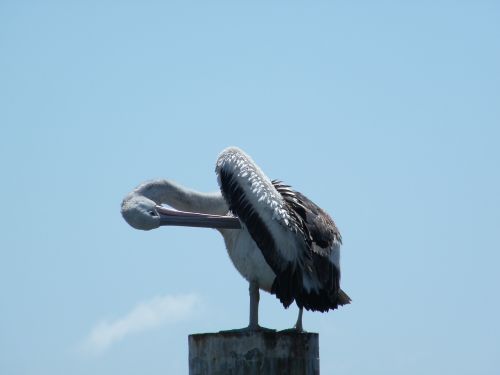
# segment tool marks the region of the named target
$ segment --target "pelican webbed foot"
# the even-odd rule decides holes
[[[238,333],[242,334],[249,333],[274,333],[277,331],[274,329],[268,328],[258,325],[256,326],[248,326],[244,328],[227,330],[220,331],[218,332],[224,334],[233,333]]]

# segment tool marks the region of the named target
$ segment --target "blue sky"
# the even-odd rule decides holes
[[[5,374],[187,374],[187,334],[241,327],[247,323],[248,305],[247,285],[230,263],[218,232],[204,229],[164,228],[150,232],[135,231],[122,220],[118,210],[123,196],[145,179],[165,177],[201,191],[217,191],[214,165],[219,151],[232,144],[248,152],[270,177],[282,179],[310,197],[333,215],[343,235],[343,288],[352,296],[353,304],[329,314],[305,313],[304,328],[320,333],[321,367],[323,374],[497,374],[500,368],[499,235],[500,229],[500,22],[500,4],[494,1],[346,2],[222,2],[4,1],[0,3],[0,156],[2,205],[0,247],[0,373]],[[273,296],[262,295],[261,318],[263,325],[280,329],[294,325],[296,307],[285,310]]]

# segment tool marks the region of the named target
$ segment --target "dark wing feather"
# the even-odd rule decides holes
[[[248,199],[243,190],[234,179],[232,174],[223,169],[219,172],[221,191],[229,207],[230,211],[237,215],[247,228],[253,239],[262,252],[266,261],[275,273],[278,274],[288,267],[290,262],[282,257],[277,249],[277,245],[271,233]]]
[[[295,296],[298,305],[313,310],[326,311],[348,303],[350,299],[340,288],[340,268],[330,260],[331,251],[339,250],[334,248],[342,243],[341,235],[332,218],[323,210],[301,193],[295,191],[289,186],[284,184],[280,181],[272,180],[273,184],[295,214],[296,221],[304,234],[307,245],[308,253],[303,256],[303,272],[310,272],[309,276],[317,279],[322,287],[318,291],[302,289]]]

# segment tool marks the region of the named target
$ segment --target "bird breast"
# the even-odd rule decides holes
[[[248,281],[256,281],[260,289],[270,292],[276,275],[266,261],[261,251],[244,225],[243,228],[239,230],[226,229],[221,231],[223,235],[228,254],[233,264],[240,274]]]

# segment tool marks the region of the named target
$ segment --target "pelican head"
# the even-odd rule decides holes
[[[158,213],[156,209],[156,203],[152,200],[146,197],[133,192],[124,198],[121,207],[121,214],[128,224],[137,229],[144,230],[149,230],[157,228],[161,225],[160,215]]]

